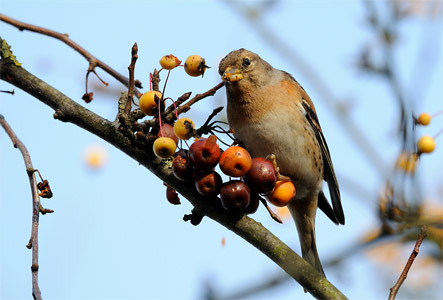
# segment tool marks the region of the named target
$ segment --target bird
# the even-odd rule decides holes
[[[329,150],[319,122],[313,102],[303,88],[289,73],[275,68],[254,52],[242,48],[233,51],[226,55],[219,63],[219,73],[225,85],[227,101],[227,116],[229,127],[233,130],[235,138],[239,140],[253,157],[265,157],[274,154],[280,175],[290,178],[296,189],[296,196],[287,204],[297,228],[303,258],[320,273],[325,276],[323,268],[318,254],[315,235],[315,217],[318,206],[335,224],[345,224],[344,212],[342,207],[339,187],[334,170]],[[328,185],[332,208],[322,189],[324,180]]]

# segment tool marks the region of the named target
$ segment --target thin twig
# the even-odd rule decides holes
[[[390,289],[389,300],[394,300],[402,283],[406,280],[407,275],[415,259],[419,252],[419,249],[424,239],[426,238],[427,234],[427,229],[426,225],[423,225],[420,232],[413,250],[406,264],[404,269],[395,285]]]
[[[180,114],[189,111],[191,106],[200,100],[210,96],[213,96],[216,92],[218,90],[224,86],[224,82],[221,82],[209,90],[201,94],[198,94],[195,96],[190,100],[177,108],[177,113]]]
[[[210,114],[205,122],[200,128],[195,130],[195,133],[199,136],[200,136],[211,131],[212,127],[213,124],[209,125],[209,123],[223,108],[223,106],[222,106],[214,109],[213,110],[211,114]]]
[[[64,34],[42,27],[22,22],[9,17],[3,14],[0,14],[0,21],[2,21],[16,27],[21,31],[26,30],[38,33],[52,37],[57,39],[63,42],[73,49],[78,52],[89,62],[93,62],[99,67],[127,87],[129,86],[129,79],[118,72],[109,66],[105,63],[94,56],[85,49],[75,42],[69,38],[68,34]],[[136,87],[135,90],[135,94],[137,95],[140,93]]]
[[[0,90],[0,93],[6,93],[14,95],[15,91],[14,93],[14,90],[9,91],[7,90]]]
[[[17,137],[10,126],[4,118],[4,116],[0,114],[0,123],[10,138],[13,143],[14,147],[19,149],[23,157],[31,188],[32,194],[32,204],[33,208],[31,237],[27,246],[30,250],[32,247],[32,263],[31,267],[32,275],[32,295],[34,299],[42,299],[40,289],[38,283],[38,271],[39,267],[38,260],[38,240],[39,218],[39,213],[42,208],[40,202],[35,176],[35,170],[32,165],[31,159],[28,151],[24,144]]]

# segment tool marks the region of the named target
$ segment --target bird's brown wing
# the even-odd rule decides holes
[[[321,150],[324,168],[324,179],[328,184],[332,205],[332,209],[335,219],[331,215],[331,208],[322,191],[319,196],[319,208],[335,223],[344,224],[345,222],[344,212],[343,211],[338,183],[335,174],[329,150],[321,129],[317,116],[308,101],[302,98],[302,105],[306,112],[305,116],[313,129]]]

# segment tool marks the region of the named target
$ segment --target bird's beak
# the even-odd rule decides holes
[[[242,78],[243,80],[243,76],[240,70],[228,67],[223,74],[222,77],[223,80],[231,82],[236,82],[241,80]]]

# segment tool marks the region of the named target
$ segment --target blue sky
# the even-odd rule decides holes
[[[207,283],[225,295],[280,271],[269,259],[234,234],[206,217],[197,228],[181,220],[193,208],[184,198],[181,206],[172,206],[166,200],[163,184],[136,162],[81,128],[53,120],[53,110],[16,88],[15,95],[0,94],[0,110],[31,153],[34,166],[50,181],[55,196],[43,205],[55,210],[55,214],[42,216],[40,223],[40,288],[45,299],[201,299]],[[1,12],[16,19],[65,33],[93,54],[123,74],[127,74],[131,46],[137,41],[139,49],[135,75],[148,88],[149,72],[159,67],[158,61],[163,55],[172,53],[183,60],[192,53],[202,55],[210,67],[203,78],[191,78],[179,69],[172,73],[166,91],[167,96],[176,98],[185,92],[201,93],[216,85],[220,80],[217,70],[219,60],[232,50],[244,47],[257,53],[275,67],[290,72],[304,87],[314,101],[332,156],[339,181],[354,180],[371,194],[369,198],[353,193],[348,184],[341,184],[347,226],[336,227],[320,212],[317,217],[317,242],[321,259],[326,262],[357,241],[363,232],[377,225],[376,212],[377,198],[383,179],[349,137],[312,80],[260,36],[242,16],[223,1],[10,1],[1,0]],[[352,120],[376,148],[389,173],[400,148],[395,133],[398,117],[391,91],[382,80],[360,73],[355,67],[359,51],[364,45],[379,46],[365,23],[365,9],[360,1],[281,1],[264,14],[262,22],[302,58],[328,86],[336,98],[349,104]],[[31,228],[31,198],[22,158],[5,134],[0,135],[0,299],[29,299],[31,295],[31,252],[26,248]],[[115,119],[118,94],[126,89],[98,68],[97,73],[110,85],[106,94],[91,74],[90,89],[95,92],[95,101],[86,105],[82,101],[87,63],[80,55],[59,41],[32,32],[21,32],[9,25],[0,22],[1,37],[6,39],[25,68],[83,105],[109,119]],[[411,17],[400,26],[400,39],[396,48],[398,72],[405,92],[417,98],[415,112],[427,111],[432,114],[442,110],[443,67],[440,55],[442,47],[442,22],[441,18]],[[336,268],[326,268],[327,277],[351,299],[385,299],[398,275],[383,269],[360,252]],[[419,172],[426,198],[442,200],[442,150],[440,136],[435,153],[422,160]],[[261,207],[254,217],[299,253],[298,240],[293,222],[287,219],[283,225],[275,224]],[[311,299],[295,281],[288,281],[282,285],[252,297],[250,299]],[[200,102],[186,115],[201,125],[214,107],[224,104],[225,95],[222,89],[213,97]],[[100,170],[92,170],[84,164],[84,150],[92,144],[101,144],[108,152],[108,162]],[[418,133],[434,135],[443,127],[441,117]],[[433,64],[432,72],[417,76],[417,61],[427,66]],[[13,89],[2,81],[0,90]],[[427,78],[424,86],[419,78]],[[224,236],[226,245],[220,243]]]

